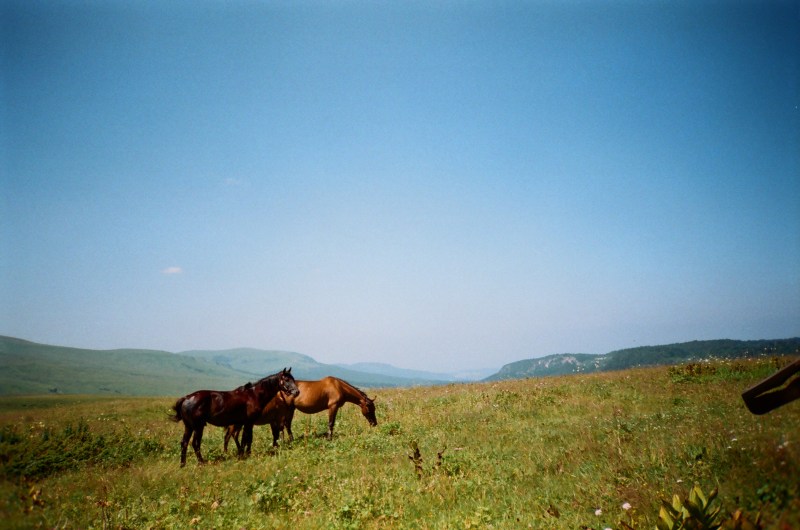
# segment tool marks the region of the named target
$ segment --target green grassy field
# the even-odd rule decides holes
[[[334,441],[324,439],[326,415],[295,415],[295,442],[271,451],[269,428],[256,427],[253,456],[244,460],[222,454],[222,429],[208,428],[202,445],[210,464],[198,466],[190,449],[187,467],[179,468],[179,448],[182,426],[166,419],[174,398],[127,398],[64,396],[0,398],[0,519],[4,528],[592,528],[655,528],[661,499],[684,494],[696,483],[706,491],[719,487],[718,503],[725,517],[739,508],[753,518],[761,510],[764,528],[800,528],[800,402],[794,402],[763,416],[752,416],[739,398],[744,388],[774,372],[784,359],[714,364],[696,372],[664,367],[563,377],[375,391],[379,427],[370,428],[357,407],[348,404],[339,414]]]

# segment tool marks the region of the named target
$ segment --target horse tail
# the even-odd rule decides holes
[[[182,405],[186,397],[181,397],[183,398],[178,399],[172,408],[174,411],[174,415],[169,415],[170,419],[175,422],[179,422],[183,420],[181,412]]]

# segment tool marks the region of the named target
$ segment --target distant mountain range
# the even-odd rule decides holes
[[[380,363],[361,363],[345,365],[323,364],[306,355],[293,352],[243,348],[226,350],[202,350],[173,353],[164,351],[134,349],[92,350],[40,344],[16,338],[0,336],[0,395],[57,393],[80,394],[179,396],[200,389],[230,389],[291,366],[295,378],[313,380],[332,374],[362,388],[431,385],[481,380],[489,381],[624,369],[638,366],[672,364],[712,357],[733,358],[761,355],[800,355],[800,338],[751,341],[716,340],[634,348],[615,351],[603,355],[587,354],[560,354],[509,363],[490,376],[487,372],[437,373],[403,369]]]
[[[382,373],[360,371],[352,367],[323,364],[306,355],[293,352],[250,349],[236,349],[216,351],[189,351],[178,353],[154,350],[127,349],[107,350],[93,350],[40,344],[16,338],[0,336],[0,395],[38,394],[47,393],[130,395],[182,395],[198,389],[230,389],[289,367],[297,379],[318,379],[328,375],[339,377],[357,386],[368,388],[444,384],[453,379],[439,379],[437,374],[417,372],[411,377],[400,368],[395,375],[389,368]]]
[[[273,373],[285,367],[291,366],[293,375],[298,379],[314,380],[330,375],[344,379],[358,386],[373,387],[389,387],[440,384],[450,381],[445,374],[436,374],[428,372],[414,372],[384,365],[388,369],[380,371],[358,368],[365,365],[335,365],[320,363],[307,355],[291,352],[242,348],[219,351],[186,351],[179,354],[206,361],[241,372],[252,374],[265,374]]]
[[[676,364],[712,358],[723,359],[731,359],[767,355],[800,355],[800,338],[745,341],[729,340],[696,341],[658,346],[646,346],[619,350],[600,355],[594,354],[557,354],[539,358],[523,360],[504,365],[499,372],[488,377],[484,381],[491,381],[606,371],[621,370],[641,366],[664,365]]]
[[[454,382],[477,381],[490,375],[495,371],[492,369],[476,370],[465,370],[453,373],[443,373],[413,370],[399,368],[389,364],[383,363],[370,363],[362,362],[351,364],[338,364],[337,366],[370,374],[400,377],[414,381],[425,381]]]

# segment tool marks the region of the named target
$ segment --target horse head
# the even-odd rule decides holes
[[[374,399],[371,399],[364,394],[360,403],[362,413],[372,427],[377,426],[377,420],[376,416],[375,411]]]
[[[284,368],[279,374],[279,378],[278,382],[280,390],[287,395],[293,398],[297,396],[300,392],[297,386],[294,378],[291,374],[291,368]]]

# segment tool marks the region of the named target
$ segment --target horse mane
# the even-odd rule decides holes
[[[279,378],[280,372],[279,373],[273,374],[260,379],[255,383],[254,382],[254,386],[257,385],[268,384],[273,385],[277,384]]]
[[[258,386],[267,385],[270,387],[277,387],[280,377],[283,372],[283,370],[273,374],[269,375],[257,381],[253,386]]]
[[[361,395],[365,400],[369,402],[371,400],[364,391],[363,391],[354,385],[348,382],[341,379],[339,379],[340,381],[353,389]]]

